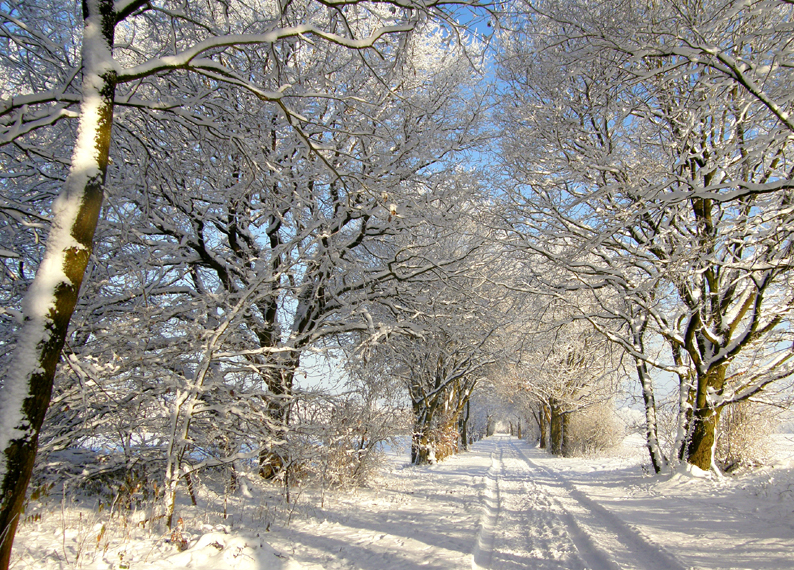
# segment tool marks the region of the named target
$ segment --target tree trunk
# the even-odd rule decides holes
[[[708,407],[695,410],[693,418],[694,422],[691,438],[688,448],[688,463],[697,467],[705,471],[711,469],[713,462],[713,452],[716,441],[716,427],[720,418],[721,409],[713,409]]]
[[[545,404],[541,404],[540,410],[538,412],[537,416],[540,434],[539,445],[540,449],[547,449],[547,432],[549,413],[547,406]]]
[[[648,372],[646,363],[636,359],[636,367],[642,390],[645,411],[646,429],[646,445],[648,449],[653,469],[655,473],[659,473],[667,463],[658,441],[657,421],[655,397],[652,380]]]
[[[684,461],[686,458],[687,449],[690,438],[690,429],[692,425],[693,417],[695,392],[691,384],[681,379],[679,390],[679,408],[677,421],[678,429],[676,440],[674,446],[674,456],[678,458],[678,461]]]
[[[561,439],[560,455],[567,457],[571,455],[569,427],[570,423],[570,413],[565,413],[560,413]]]
[[[697,379],[697,394],[695,400],[696,405],[692,417],[692,432],[687,451],[687,462],[705,471],[711,470],[713,463],[713,452],[716,439],[716,430],[721,410],[713,408],[708,404],[708,396],[711,391],[719,395],[722,391],[724,385],[725,373],[727,365],[723,365],[709,371]]]
[[[677,432],[671,455],[671,457],[675,458],[680,462],[686,459],[687,448],[690,437],[690,428],[692,424],[695,392],[692,380],[692,371],[685,374],[679,374],[679,396],[677,422]],[[673,356],[675,364],[680,368],[684,368],[684,362],[680,346],[673,346]]]
[[[429,463],[429,454],[430,448],[429,435],[430,425],[434,416],[435,405],[429,408],[422,399],[421,401],[413,403],[414,424],[412,437],[411,456],[411,463],[414,465],[421,465]]]
[[[550,450],[553,455],[561,455],[563,447],[563,415],[559,406],[555,404],[550,404]]]
[[[464,411],[461,413],[460,418],[459,430],[460,434],[461,449],[466,452],[469,448],[468,435],[468,422],[470,414],[470,400],[467,398]]]
[[[19,333],[16,350],[0,393],[0,416],[4,419],[0,433],[0,489],[2,496],[0,500],[0,570],[8,568],[13,540],[34,464],[40,429],[50,401],[56,367],[91,253],[102,202],[111,134],[116,77],[112,64],[112,48],[116,19],[112,0],[84,1],[84,26],[82,56],[84,77],[78,134],[72,157],[72,166],[61,194],[53,204],[53,222],[42,261],[23,303],[24,322]]]
[[[268,380],[268,389],[272,397],[268,405],[268,411],[274,427],[270,436],[277,442],[282,442],[288,429],[289,419],[292,403],[292,390],[295,371],[299,364],[299,357],[293,356],[283,368],[273,375],[274,379]],[[266,479],[273,479],[281,474],[288,461],[288,450],[283,443],[265,442],[264,448],[259,455],[259,475]]]
[[[430,463],[430,444],[426,426],[417,424],[414,426],[414,431],[412,439],[411,458],[411,463],[414,465],[424,465]]]
[[[197,506],[197,499],[194,482],[190,472],[186,472],[185,477],[190,498],[191,498],[191,502],[193,506]]]

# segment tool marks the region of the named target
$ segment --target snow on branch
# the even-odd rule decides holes
[[[154,59],[135,67],[117,70],[117,78],[118,84],[153,75],[159,72],[177,69],[186,69],[193,66],[192,62],[202,54],[210,50],[234,46],[268,44],[272,44],[284,38],[306,35],[314,35],[335,44],[352,49],[366,49],[372,47],[384,35],[403,32],[409,32],[414,28],[413,24],[380,27],[366,38],[360,39],[350,38],[327,32],[310,25],[303,25],[278,29],[264,34],[236,34],[220,36],[205,40],[177,54]]]

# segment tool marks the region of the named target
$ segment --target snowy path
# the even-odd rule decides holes
[[[280,533],[281,545],[270,542],[290,556],[292,564],[284,568],[388,569],[559,570],[566,569],[615,570],[619,569],[670,570],[721,568],[794,568],[794,531],[790,503],[770,519],[755,495],[735,497],[736,488],[719,489],[719,483],[645,478],[636,463],[622,458],[590,459],[559,459],[506,435],[497,435],[477,443],[471,452],[459,455],[431,467],[399,469],[366,499],[364,494],[339,515],[301,529]]]
[[[612,570],[620,568],[633,568],[649,570],[684,570],[684,566],[671,555],[581,493],[562,475],[535,463],[527,456],[532,450],[506,436],[497,435],[480,445],[484,448],[492,448],[492,456],[498,455],[502,466],[498,488],[498,504],[494,518],[499,521],[492,540],[493,552],[490,560],[476,561],[474,566],[496,570],[510,570],[522,568],[535,568],[541,570],[576,568],[588,568],[592,570]]]
[[[500,491],[500,482],[504,477],[503,450],[500,446],[498,452],[491,452],[491,466],[486,475],[484,504],[477,541],[473,554],[472,569],[477,570],[490,568],[492,563],[495,534],[499,520],[502,502]]]

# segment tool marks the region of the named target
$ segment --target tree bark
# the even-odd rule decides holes
[[[679,390],[677,424],[677,432],[673,447],[671,454],[671,458],[675,458],[680,462],[686,460],[687,447],[690,439],[690,428],[692,424],[695,393],[693,379],[693,373],[691,370],[684,374],[679,373]],[[675,364],[680,368],[684,368],[684,362],[680,346],[673,346],[673,356]]]
[[[713,452],[716,439],[716,429],[722,408],[714,408],[709,405],[708,398],[710,390],[719,395],[723,389],[727,365],[721,365],[698,377],[697,382],[697,394],[695,400],[696,405],[692,417],[692,431],[691,438],[687,447],[687,462],[705,471],[711,470],[713,464]]]
[[[570,438],[569,433],[570,417],[570,413],[561,412],[560,417],[561,445],[559,454],[565,457],[569,457],[571,454]]]
[[[648,449],[653,469],[655,473],[660,473],[662,469],[667,463],[658,441],[657,417],[656,410],[655,397],[652,380],[647,369],[647,365],[643,362],[637,359],[636,366],[639,380],[641,385],[645,410],[646,430],[646,445]]]
[[[708,407],[695,410],[693,417],[694,424],[691,438],[688,448],[688,463],[706,471],[712,468],[713,462],[713,452],[716,439],[716,427],[720,418],[721,409],[714,409]]]
[[[429,407],[424,401],[413,402],[414,420],[414,425],[412,438],[411,457],[411,463],[415,465],[429,464],[430,441],[429,432],[432,420],[435,413],[435,403]]]
[[[676,457],[679,462],[686,460],[687,449],[690,438],[690,429],[692,425],[695,393],[691,382],[685,375],[679,375],[679,402],[677,420],[677,433],[673,448],[672,457]]]
[[[467,451],[469,449],[468,432],[468,422],[470,414],[470,401],[468,398],[466,399],[465,410],[460,415],[460,420],[459,427],[461,447],[462,451]]]
[[[549,404],[550,414],[550,450],[553,455],[561,455],[563,448],[563,415],[559,406],[555,404]]]
[[[112,63],[112,49],[116,19],[112,0],[86,0],[83,5],[84,25],[82,56],[84,75],[78,134],[72,157],[72,166],[61,194],[53,205],[53,225],[47,240],[44,257],[23,303],[24,318],[14,356],[0,395],[0,415],[5,421],[0,435],[0,488],[2,495],[0,503],[0,569],[5,570],[9,564],[12,544],[37,452],[39,431],[50,402],[56,367],[91,253],[103,197],[111,135],[116,78]]]
[[[547,449],[547,443],[548,435],[547,435],[549,423],[549,416],[550,412],[548,408],[545,404],[542,404],[538,413],[538,420],[540,435],[540,439],[539,448],[543,449]]]
[[[414,431],[412,439],[411,458],[411,463],[414,465],[424,465],[430,463],[430,444],[428,435],[426,430],[426,426],[417,424],[414,426]]]
[[[277,442],[282,442],[288,429],[293,401],[293,387],[295,372],[298,368],[300,363],[300,353],[294,353],[289,357],[279,364],[279,368],[272,373],[267,379],[267,384],[270,400],[268,404],[268,412],[273,427],[269,429],[271,438]],[[280,475],[288,461],[288,449],[281,443],[264,442],[263,448],[259,455],[259,475],[265,479],[273,479]]]
[[[282,441],[284,436],[287,431],[292,403],[292,393],[294,374],[296,366],[277,372],[278,379],[272,382],[268,382],[268,387],[271,397],[268,407],[268,413],[273,425],[270,436],[277,441]],[[265,442],[265,446],[259,455],[259,475],[266,479],[273,479],[279,475],[288,461],[288,449],[282,444],[274,444],[270,442]]]

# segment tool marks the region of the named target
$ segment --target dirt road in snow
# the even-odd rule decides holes
[[[286,570],[383,570],[469,570],[565,569],[616,570],[794,569],[794,470],[786,467],[742,479],[700,480],[684,475],[655,479],[644,474],[638,462],[644,458],[641,440],[622,455],[584,459],[556,458],[508,435],[497,435],[477,443],[472,450],[429,467],[404,467],[395,469],[375,485],[352,496],[343,492],[307,519],[269,534],[268,542],[284,557]]]
[[[540,570],[587,568],[591,570],[639,569],[652,570],[683,570],[687,568],[670,553],[652,542],[639,531],[626,524],[582,493],[563,474],[539,465],[532,460],[532,455],[541,453],[505,435],[498,435],[479,443],[478,452],[490,453],[491,465],[486,476],[483,513],[473,557],[473,569],[510,570],[532,568]]]

